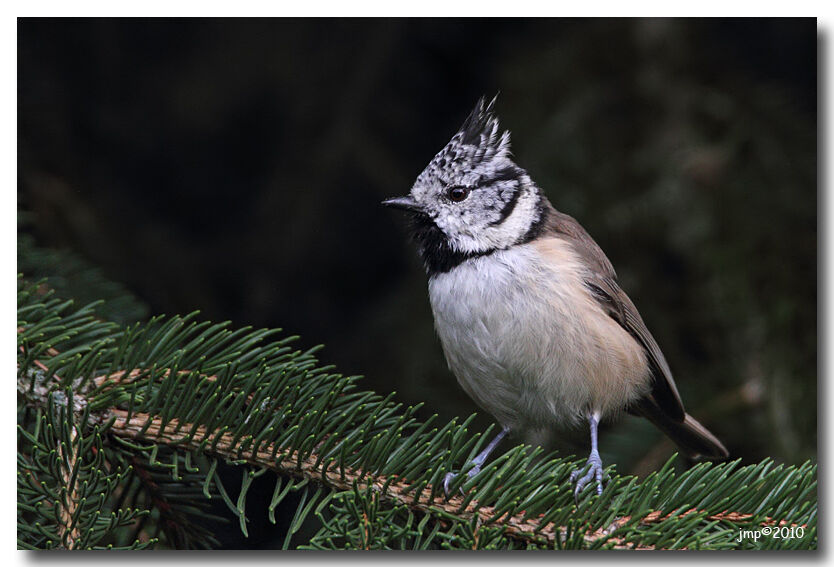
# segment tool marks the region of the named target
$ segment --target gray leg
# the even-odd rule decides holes
[[[603,489],[602,484],[602,479],[603,471],[602,462],[598,450],[598,428],[599,418],[597,414],[589,416],[589,421],[591,437],[591,452],[585,466],[572,472],[569,480],[576,483],[574,494],[577,499],[584,486],[592,479],[596,481],[597,494],[600,495]],[[579,479],[579,475],[587,468],[588,472]]]
[[[468,477],[471,478],[480,472],[481,467],[489,456],[500,442],[510,431],[508,427],[502,427],[502,429],[490,443],[471,461],[474,466],[468,471]],[[450,473],[445,474],[444,483],[444,490],[448,496],[451,483],[457,475],[456,473]]]

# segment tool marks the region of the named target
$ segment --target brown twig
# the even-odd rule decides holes
[[[78,522],[74,520],[79,504],[79,496],[77,490],[77,483],[73,482],[70,487],[73,472],[77,464],[73,446],[77,437],[77,429],[73,424],[70,434],[70,444],[66,448],[67,454],[63,453],[65,449],[63,444],[58,444],[58,453],[62,468],[62,480],[66,491],[61,506],[58,532],[60,540],[66,549],[72,550],[80,536]]]
[[[221,457],[246,461],[254,465],[268,468],[280,474],[313,480],[340,490],[351,490],[355,481],[361,488],[371,485],[372,489],[392,500],[416,510],[427,512],[442,510],[468,520],[477,515],[480,521],[485,523],[494,520],[495,512],[492,507],[476,507],[471,501],[462,513],[457,513],[463,498],[458,495],[447,500],[444,496],[430,497],[431,486],[424,487],[417,499],[403,484],[384,476],[370,477],[360,471],[345,468],[343,476],[337,468],[328,468],[315,465],[320,456],[314,452],[301,459],[297,453],[285,453],[272,445],[262,446],[255,452],[238,449],[232,443],[235,436],[230,433],[216,434],[199,425],[195,433],[189,437],[193,424],[169,420],[163,428],[161,418],[139,413],[128,416],[125,410],[115,409],[110,411],[115,420],[111,428],[112,434],[140,440],[162,443],[195,449],[205,444],[205,450]],[[549,524],[543,527],[534,519],[525,520],[521,514],[504,519],[506,536],[527,541],[531,540],[554,545],[558,536],[563,541],[566,535],[566,528]],[[608,536],[615,530],[626,525],[632,518],[627,516],[618,519],[610,525],[585,535],[586,542],[591,543]],[[744,522],[752,519],[753,515],[727,511],[707,516],[706,520],[722,520],[734,522]],[[655,511],[641,519],[640,523],[647,525],[667,519],[673,515]],[[653,549],[649,546],[633,546],[618,538],[610,538],[615,548]],[[684,516],[700,511],[694,508],[679,515]],[[762,525],[770,525],[774,522],[767,518]]]
[[[234,446],[234,434],[208,431],[206,427],[171,419],[163,423],[162,418],[146,413],[131,413],[119,408],[111,408],[100,416],[103,421],[113,418],[109,433],[115,436],[191,449],[198,449],[222,458],[247,461],[255,466],[268,468],[282,475],[312,480],[339,490],[351,490],[354,484],[364,488],[368,486],[390,500],[422,512],[453,514],[467,521],[477,516],[480,523],[496,522],[495,510],[489,506],[478,507],[471,501],[461,513],[462,496],[457,496],[447,499],[441,495],[431,498],[432,486],[425,486],[417,497],[409,490],[409,485],[396,477],[374,476],[346,467],[343,472],[337,467],[330,468],[327,462],[317,465],[320,455],[314,451],[303,458],[273,445],[259,446],[256,452]],[[553,525],[540,526],[541,517],[524,519],[522,513],[499,520],[503,523],[506,536],[516,539],[552,545],[567,538],[567,528]],[[653,546],[635,546],[620,538],[609,537],[614,531],[627,525],[633,518],[628,516],[617,519],[609,525],[584,535],[585,542],[591,544],[605,537],[616,548],[639,549],[653,549]],[[128,383],[147,371],[139,369],[129,373],[119,372],[94,378],[95,385]],[[704,517],[708,520],[721,520],[733,522],[751,521],[754,515],[726,511]],[[644,525],[661,522],[674,514],[653,511],[638,521]],[[30,403],[40,398],[45,401],[46,389],[37,388],[27,397]],[[694,508],[681,513],[681,517],[701,511]],[[774,525],[773,521],[767,518],[760,525]],[[216,380],[215,376],[206,376],[207,380]],[[29,385],[19,382],[18,388]],[[184,369],[180,374],[190,372]]]

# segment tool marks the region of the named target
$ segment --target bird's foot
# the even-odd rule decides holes
[[[444,490],[447,497],[450,495],[450,491],[451,485],[454,480],[458,475],[458,473],[449,472],[445,475],[443,484]],[[468,478],[470,479],[480,472],[481,469],[479,465],[477,465],[470,469],[467,474]],[[460,491],[462,495],[465,494],[461,486]]]
[[[598,453],[592,452],[587,461],[586,465],[573,471],[570,476],[570,482],[575,484],[574,496],[577,501],[582,490],[590,481],[595,480],[596,484],[596,491],[598,495],[602,495],[603,487],[602,481],[603,479],[603,468],[601,459]],[[587,469],[587,473],[580,477],[580,474]]]

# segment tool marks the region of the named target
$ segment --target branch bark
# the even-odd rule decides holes
[[[79,498],[77,488],[77,483],[71,481],[77,463],[74,451],[74,446],[77,436],[77,428],[73,425],[70,433],[71,441],[68,447],[58,445],[58,453],[62,468],[62,478],[66,493],[61,504],[59,530],[59,534],[62,545],[69,550],[73,550],[80,536],[79,523],[75,518],[79,503]]]
[[[507,536],[524,542],[534,542],[551,546],[567,537],[567,528],[550,524],[543,526],[534,518],[525,520],[521,514],[496,520],[493,507],[478,507],[471,501],[461,513],[462,496],[455,496],[448,499],[442,496],[431,498],[432,486],[425,485],[417,497],[408,490],[409,486],[395,477],[371,476],[363,471],[346,467],[343,475],[340,467],[331,467],[325,461],[317,465],[320,455],[314,451],[305,458],[273,445],[260,445],[256,451],[234,447],[234,434],[210,431],[204,426],[171,419],[164,422],[161,417],[145,413],[131,413],[119,408],[111,408],[98,415],[98,423],[113,420],[109,430],[110,435],[135,440],[169,445],[191,450],[201,450],[211,455],[230,460],[244,460],[254,466],[267,468],[281,475],[310,480],[338,490],[351,490],[355,482],[361,488],[371,487],[390,501],[405,505],[412,509],[438,515],[455,515],[464,520],[471,520],[476,514],[482,523],[502,523]],[[48,389],[42,381],[36,381],[33,389],[27,378],[18,378],[18,389],[32,405],[45,404]],[[588,545],[608,536],[615,530],[627,524],[632,519],[627,516],[616,519],[609,525],[586,534],[584,538]],[[99,387],[107,383],[129,382],[144,371],[136,370],[128,374],[121,372],[94,378],[94,384]],[[726,511],[721,513],[705,516],[708,521],[721,520],[735,522],[749,521],[753,515]],[[653,546],[636,546],[618,538],[609,538],[615,549],[653,549]],[[648,525],[662,521],[671,515],[656,511],[640,519],[641,524]],[[87,401],[79,394],[73,394],[75,412],[85,406]],[[698,513],[698,509],[693,508],[684,512],[681,516]],[[775,525],[767,518],[762,525]],[[210,380],[216,377],[206,376]]]
[[[259,447],[256,452],[235,449],[232,444],[234,437],[231,433],[216,434],[199,425],[194,435],[188,436],[194,425],[171,420],[163,426],[161,418],[139,412],[129,416],[125,410],[114,409],[109,412],[115,418],[110,433],[132,439],[178,446],[197,450],[207,438],[206,452],[232,460],[245,460],[254,466],[265,467],[282,475],[309,479],[339,490],[350,490],[355,482],[362,488],[371,485],[373,489],[393,501],[417,510],[431,513],[441,511],[469,520],[477,514],[482,522],[494,521],[494,509],[490,507],[477,508],[471,502],[461,514],[457,512],[463,499],[459,495],[448,499],[441,496],[430,498],[431,486],[425,486],[416,499],[401,483],[384,476],[369,477],[361,471],[345,468],[344,475],[338,470],[315,465],[320,456],[314,452],[303,458],[270,445]],[[566,528],[550,524],[542,527],[534,519],[523,520],[521,514],[504,519],[506,535],[515,539],[554,545],[558,536],[563,541],[566,535]],[[592,543],[627,524],[632,518],[626,516],[615,520],[612,524],[585,535],[586,543]],[[753,515],[734,512],[724,512],[707,516],[708,521],[720,521],[743,522],[751,519]],[[639,520],[645,525],[659,522],[671,516],[656,510]],[[620,539],[611,538],[615,548],[642,549],[654,549],[650,546],[633,546]],[[695,507],[682,513],[680,517],[699,512]],[[766,522],[762,525],[771,525],[776,522]]]

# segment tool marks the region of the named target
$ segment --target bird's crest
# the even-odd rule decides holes
[[[484,160],[490,160],[496,157],[508,154],[510,147],[510,132],[504,131],[499,137],[500,127],[498,119],[494,114],[494,107],[498,94],[487,104],[484,97],[480,98],[473,110],[464,122],[456,137],[459,144],[475,147],[474,151],[470,156],[473,162],[478,163]]]

